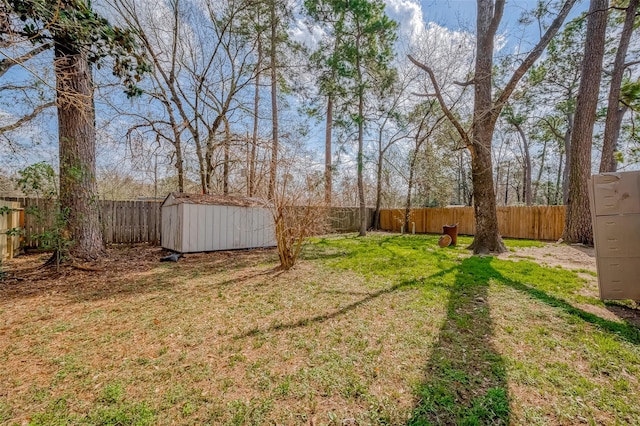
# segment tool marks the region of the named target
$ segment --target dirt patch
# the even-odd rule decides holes
[[[587,270],[596,273],[596,267],[595,252],[594,248],[580,245],[571,245],[550,243],[540,247],[530,247],[516,248],[514,252],[507,252],[499,255],[500,258],[509,259],[523,258],[532,260],[542,265],[555,267],[559,266],[566,269],[575,270]]]

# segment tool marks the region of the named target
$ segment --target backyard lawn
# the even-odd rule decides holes
[[[598,298],[593,260],[580,264],[577,259],[590,257],[578,248],[525,241],[506,241],[512,251],[499,257],[472,257],[461,247],[471,239],[462,236],[459,248],[438,249],[436,236],[409,236],[375,233],[363,239],[352,235],[321,237],[308,243],[298,264],[290,272],[276,272],[277,255],[274,249],[188,255],[177,263],[159,263],[162,252],[158,247],[111,248],[107,259],[92,272],[65,267],[59,271],[34,269],[47,255],[29,255],[3,264],[7,276],[0,283],[0,423],[44,425],[89,424],[340,425],[515,424],[640,424],[640,331],[635,303],[602,304]]]

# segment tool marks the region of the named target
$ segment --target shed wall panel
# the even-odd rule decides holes
[[[262,247],[264,243],[264,216],[261,210],[255,210],[256,219],[254,224],[255,228],[254,227],[255,239],[255,247]]]
[[[186,251],[191,252],[197,251],[197,206],[187,204],[183,204],[184,208],[184,218],[186,223],[184,225],[185,245]]]
[[[276,246],[275,229],[273,219],[269,210],[267,209],[263,209],[264,227],[264,236],[265,238],[263,244],[265,246],[271,247]]]
[[[198,205],[196,211],[197,209],[197,222],[198,226],[196,231],[197,237],[197,251],[206,251],[207,246],[205,236],[208,231],[206,224],[206,215],[207,211],[206,206]]]
[[[212,219],[213,223],[212,234],[212,247],[221,247],[222,230],[220,209],[216,206],[211,208]]]
[[[233,234],[233,249],[246,247],[245,242],[244,235],[246,224],[246,209],[242,207],[234,207],[234,220],[232,224]]]
[[[233,225],[235,221],[235,208],[231,206],[227,206],[226,209],[225,221],[226,239],[226,249],[230,249],[234,248],[233,242],[234,236],[234,232]]]
[[[223,243],[221,249],[230,249],[231,247],[232,236],[229,228],[229,224],[231,220],[232,220],[230,216],[232,212],[229,206],[221,206],[221,213],[222,235],[224,236]]]
[[[205,226],[203,230],[204,237],[205,243],[205,247],[213,247],[213,231],[214,209],[205,209]]]
[[[184,253],[275,246],[275,239],[273,223],[270,211],[266,208],[182,203],[162,206],[162,247]]]
[[[246,234],[247,246],[251,247],[255,247],[254,242],[253,236],[254,234],[253,230],[254,226],[254,213],[255,209],[247,209],[246,220]]]
[[[162,223],[161,244],[163,248],[165,248],[176,251],[181,251],[182,247],[180,245],[181,240],[180,237],[182,231],[179,222],[178,205],[170,205],[162,208],[162,216],[163,218]]]
[[[263,228],[264,230],[264,215],[262,209],[256,209],[253,213],[254,218],[253,229],[253,245],[256,247],[262,247],[264,239],[263,237],[264,233]]]

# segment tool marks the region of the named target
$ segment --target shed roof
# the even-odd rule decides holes
[[[173,192],[166,197],[162,205],[165,206],[180,204],[222,205],[244,207],[267,207],[268,205],[264,200],[256,198],[222,195],[197,194]]]

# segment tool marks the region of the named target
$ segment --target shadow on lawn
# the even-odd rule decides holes
[[[497,274],[485,258],[472,257],[463,260],[459,266],[443,272],[455,274],[455,283],[450,293],[446,318],[425,370],[426,381],[417,390],[418,403],[407,425],[441,424],[445,425],[462,424],[509,424],[510,410],[504,361],[491,342],[493,327],[488,305],[487,292],[490,282]]]
[[[232,273],[241,269],[255,266],[259,262],[273,263],[275,250],[229,251],[189,254],[176,263],[158,261],[164,253],[159,247],[137,246],[108,249],[109,256],[104,258],[95,270],[82,270],[63,264],[58,272],[53,268],[40,268],[39,258],[32,257],[32,265],[26,268],[9,271],[8,278],[0,281],[0,300],[12,300],[31,297],[56,295],[66,297],[74,302],[83,302],[132,296],[151,292],[180,291],[184,283],[188,282],[190,278],[212,276],[222,273]],[[278,274],[268,265],[265,269],[253,270],[242,276],[210,284],[210,288],[223,288],[233,284],[240,284],[263,275]]]
[[[264,328],[254,328],[235,337],[242,338],[254,336],[263,333],[287,330],[303,327],[316,323],[321,323],[345,314],[365,304],[382,296],[396,291],[404,287],[414,287],[421,284],[422,280],[408,280],[372,293],[360,293],[358,294],[366,296],[335,311],[308,318],[304,318],[294,322],[278,324]],[[350,292],[344,294],[354,294],[356,293]]]
[[[604,332],[611,333],[633,344],[640,345],[640,329],[630,324],[611,321],[577,308],[565,301],[536,288],[506,277],[493,267],[494,257],[472,257],[466,259],[452,271],[444,271],[439,274],[456,273],[455,283],[450,294],[446,318],[425,371],[426,381],[417,391],[418,403],[407,425],[447,424],[508,424],[510,413],[505,366],[502,359],[490,341],[493,330],[487,302],[487,290],[491,281],[514,288],[530,297],[594,325]]]

